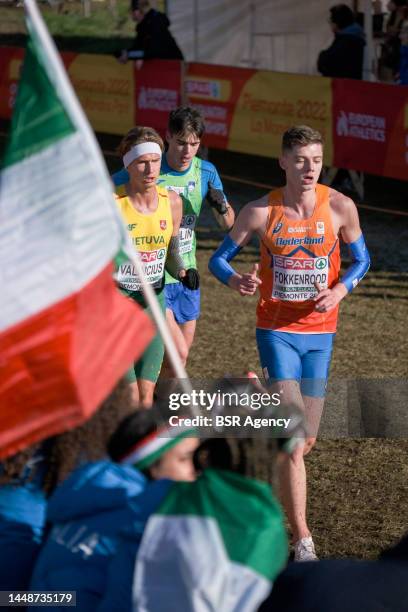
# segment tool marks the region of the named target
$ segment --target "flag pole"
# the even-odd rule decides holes
[[[28,16],[27,25],[29,30],[40,42],[44,54],[54,70],[50,78],[55,77],[53,84],[58,92],[67,100],[68,104],[66,109],[74,125],[81,131],[92,154],[95,162],[95,167],[98,171],[97,180],[107,183],[108,188],[112,191],[112,186],[101,151],[87,119],[74,91],[66,73],[65,68],[53,41],[43,20],[35,0],[25,0],[24,5]],[[112,195],[112,212],[117,223],[121,238],[124,244],[124,249],[134,265],[141,280],[143,292],[167,351],[170,362],[184,392],[189,394],[192,390],[191,383],[183,366],[173,339],[170,332],[153,290],[147,282],[144,274],[139,255],[132,246],[126,229],[114,200]]]

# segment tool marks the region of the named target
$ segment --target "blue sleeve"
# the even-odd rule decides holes
[[[122,169],[112,175],[111,177],[115,186],[123,185],[124,184],[128,183],[129,179],[129,175],[127,170],[123,167]]]
[[[229,263],[243,248],[235,242],[227,235],[221,244],[210,259],[208,266],[211,273],[224,284],[227,285],[230,278],[235,272],[231,265]]]
[[[206,197],[208,190],[210,184],[215,188],[220,190],[224,192],[223,184],[217,170],[213,164],[205,160],[201,160],[202,186],[202,200]],[[228,200],[224,194],[226,201]]]
[[[344,275],[339,281],[344,284],[349,292],[353,290],[366,274],[370,266],[370,258],[363,235],[363,234],[354,242],[348,244],[350,254],[352,259],[352,263]]]

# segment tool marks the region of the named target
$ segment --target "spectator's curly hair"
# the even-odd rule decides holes
[[[82,425],[28,448],[5,460],[1,463],[0,484],[7,484],[21,477],[29,462],[40,450],[45,456],[45,473],[43,483],[43,489],[48,494],[77,466],[79,461],[94,461],[106,457],[108,440],[118,425],[132,410],[131,397],[129,385],[126,381],[122,379],[92,417]]]

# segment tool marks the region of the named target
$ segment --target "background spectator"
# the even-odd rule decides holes
[[[137,23],[136,28],[136,37],[132,46],[127,50],[123,50],[119,58],[120,63],[126,63],[128,59],[140,60],[151,59],[183,59],[183,55],[169,29],[170,21],[166,15],[150,7],[149,0],[131,0],[131,15],[133,20]]]
[[[318,71],[324,76],[330,77],[360,79],[362,78],[363,58],[365,42],[363,29],[355,20],[354,14],[350,8],[344,4],[339,4],[330,8],[330,16],[329,20],[334,36],[334,40],[329,48],[320,52],[317,63]]]
[[[382,47],[380,62],[380,79],[387,81],[393,81],[398,73],[400,60],[400,47],[401,45],[400,34],[403,22],[407,15],[407,0],[389,0],[387,7],[390,12],[387,22],[385,40]]]
[[[399,80],[400,85],[408,85],[408,20],[403,22],[400,34],[401,45],[400,50]]]

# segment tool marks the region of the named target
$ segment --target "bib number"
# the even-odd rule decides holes
[[[143,271],[148,283],[154,288],[160,288],[162,279],[164,274],[166,255],[167,250],[162,248],[157,250],[143,252],[139,250],[139,254],[142,264]],[[139,291],[143,288],[135,267],[131,261],[121,263],[116,273],[116,279],[121,287],[129,291]]]
[[[316,282],[323,289],[328,288],[328,257],[324,256],[315,258],[296,258],[274,255],[273,258],[273,285],[272,298],[279,299],[285,301],[294,301],[299,302],[313,299],[317,295]]]
[[[193,250],[194,231],[197,219],[197,216],[193,214],[189,214],[182,217],[179,232],[179,236],[180,254],[184,254],[189,252]]]

